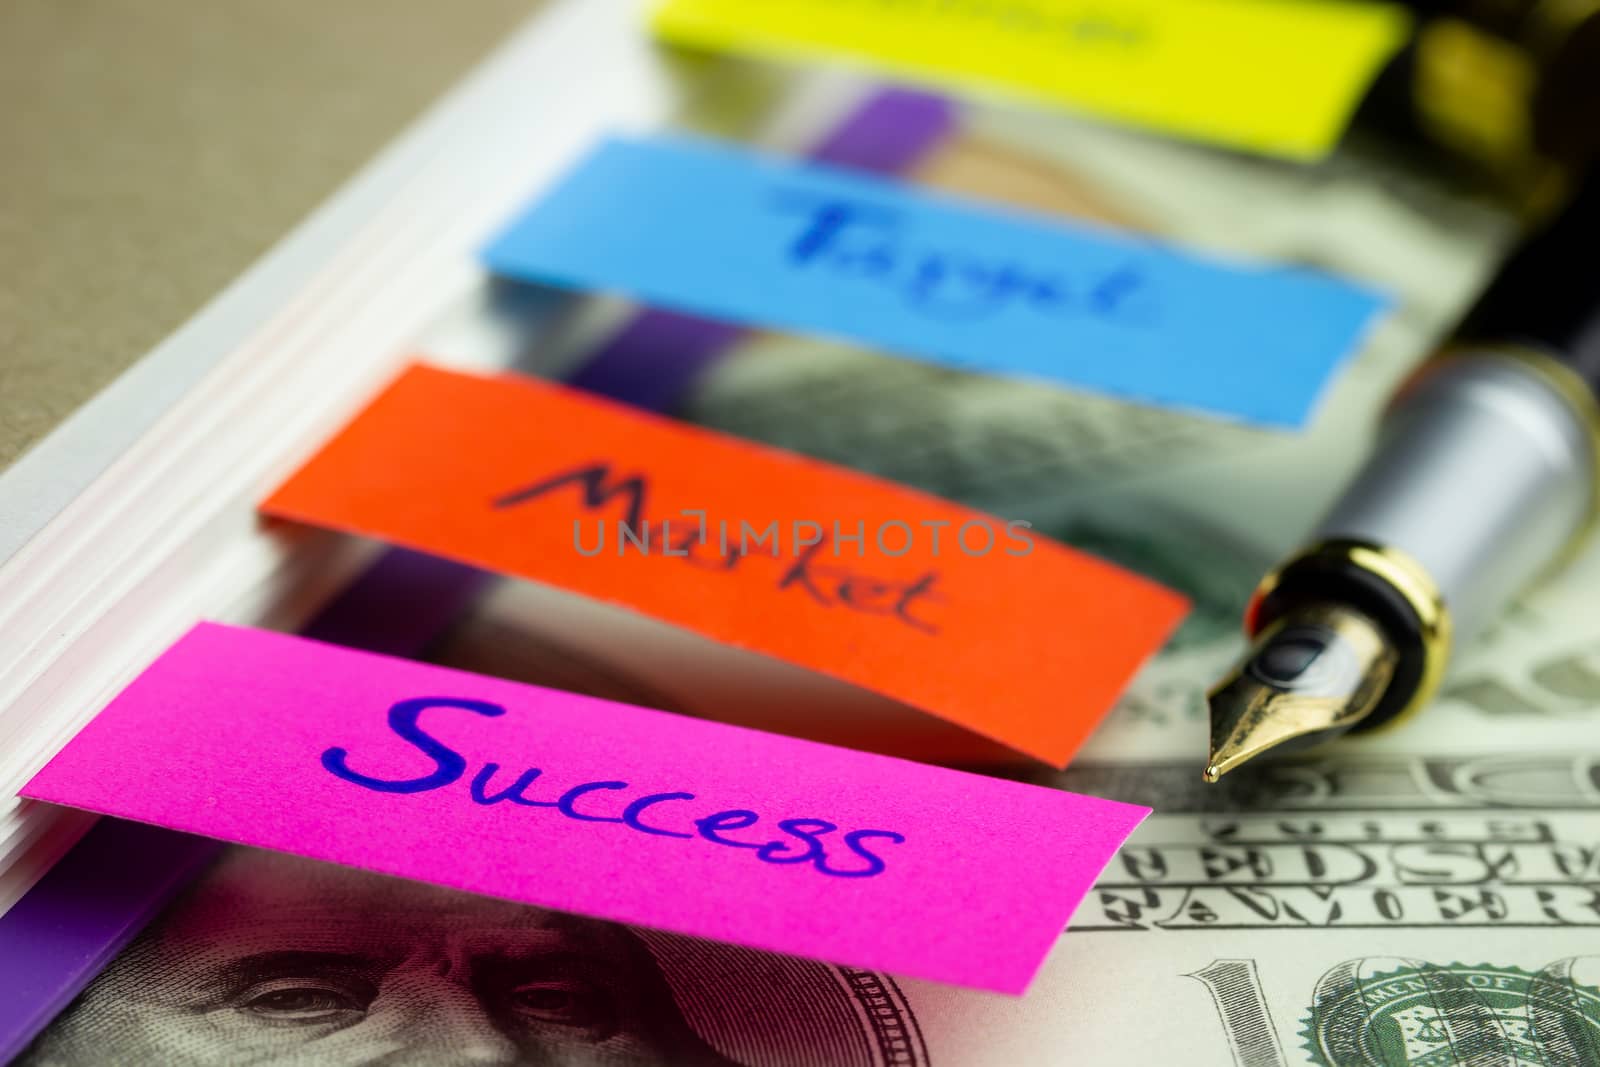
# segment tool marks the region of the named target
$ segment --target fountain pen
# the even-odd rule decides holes
[[[1301,550],[1262,579],[1244,613],[1249,652],[1209,693],[1210,751],[1203,777],[1210,782],[1271,750],[1288,751],[1394,722],[1428,702],[1453,650],[1519,592],[1565,559],[1594,522],[1600,500],[1600,184],[1590,180],[1510,255],[1446,344],[1399,388],[1383,415],[1373,454]]]

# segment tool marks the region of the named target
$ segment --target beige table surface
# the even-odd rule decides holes
[[[0,0],[0,314],[0,471],[72,411],[183,322],[344,181],[539,4],[532,0]]]

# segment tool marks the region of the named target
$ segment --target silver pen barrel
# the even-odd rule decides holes
[[[1425,576],[1449,617],[1454,644],[1472,635],[1553,563],[1585,528],[1597,502],[1596,428],[1586,413],[1595,404],[1583,383],[1565,380],[1566,368],[1535,349],[1467,349],[1434,361],[1397,396],[1382,424],[1376,462],[1367,466],[1316,530],[1314,542],[1360,542],[1405,559]]]

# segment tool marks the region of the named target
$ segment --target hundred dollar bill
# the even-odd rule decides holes
[[[1011,1002],[902,982],[930,1049],[957,1064],[1182,1064],[1200,1067],[1594,1067],[1600,1053],[1600,751],[1561,752],[1438,757],[1349,753],[1271,765],[1255,776],[1221,788],[1201,784],[1188,763],[1086,765],[1057,779],[1066,787],[1150,803],[1158,810],[1108,868],[1026,998]]]

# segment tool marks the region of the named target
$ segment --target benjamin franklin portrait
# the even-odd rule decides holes
[[[100,1065],[380,1064],[385,1065],[571,1065],[575,1067],[881,1067],[927,1063],[915,1020],[892,980],[883,975],[783,957],[514,904],[288,856],[234,846],[132,944],[22,1056],[25,1067]]]

